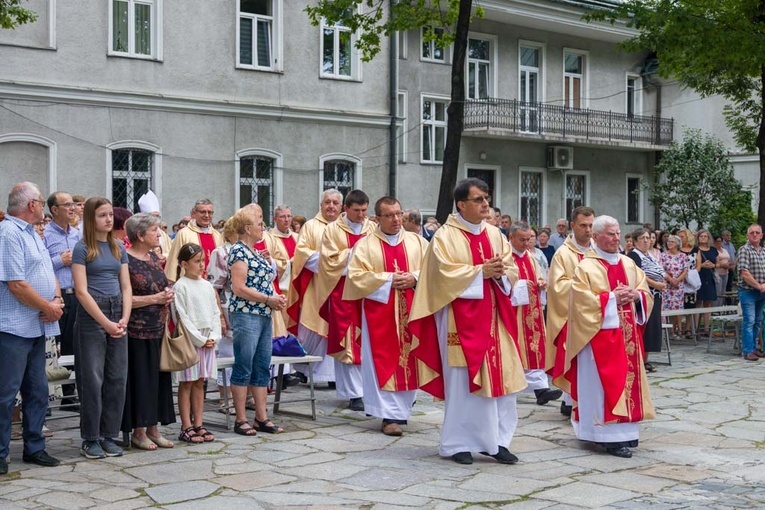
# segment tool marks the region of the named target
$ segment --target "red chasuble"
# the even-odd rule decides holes
[[[564,374],[566,353],[567,324],[566,322],[555,339],[554,340],[554,344],[556,348],[554,364],[553,367],[546,372],[554,379]],[[576,253],[580,263],[584,257],[584,253]]]
[[[636,322],[632,306],[617,306],[620,327],[615,329],[601,329],[592,339],[590,343],[604,392],[604,423],[625,423],[642,421],[644,417],[642,387],[640,380],[639,364],[642,363],[642,332]],[[628,285],[628,279],[621,261],[612,265],[601,259],[600,261],[607,270],[609,284],[612,291],[621,283]],[[571,371],[567,377],[571,380],[571,395],[574,400],[578,402],[577,359],[572,360]],[[614,415],[612,411],[616,406],[623,393],[627,395],[627,416]],[[601,293],[600,298],[601,312],[604,316],[606,307],[609,300],[609,293]],[[574,418],[579,421],[578,408],[574,407]]]
[[[205,262],[204,266],[205,268],[202,275],[203,280],[207,278],[207,272],[206,268],[208,267],[211,253],[217,248],[213,235],[209,233],[198,233],[199,241],[204,253]]]
[[[257,250],[261,252],[268,249],[264,239],[262,239],[256,243],[252,246]],[[278,284],[278,278],[273,280],[272,285],[275,294],[283,294]]]
[[[327,348],[327,354],[331,355],[346,350],[342,343],[350,329],[353,335],[352,352],[353,365],[361,365],[361,300],[346,301],[342,299],[346,277],[343,274],[325,302],[321,306],[319,310],[319,316],[328,323]],[[348,247],[352,248],[365,234],[358,234],[346,233]]]
[[[517,339],[517,330],[515,313],[507,297],[498,293],[497,285],[489,279],[483,279],[483,299],[469,299],[457,298],[452,303],[453,314],[458,337],[465,357],[469,378],[469,391],[474,392],[482,388],[473,381],[485,362],[489,373],[489,384],[492,396],[504,396],[500,349],[499,320],[513,339]],[[486,230],[476,235],[462,231],[469,243],[474,265],[480,265],[486,260],[491,259],[494,255]]]
[[[544,319],[537,279],[531,257],[527,252],[525,256],[519,256],[514,253],[512,254],[519,271],[519,280],[529,280],[528,288],[529,304],[521,306],[521,310],[524,347],[519,346],[519,351],[525,370],[544,369],[546,360],[545,355],[546,333],[544,323]],[[520,341],[520,336],[516,338]]]
[[[411,356],[412,338],[408,323],[412,303],[414,296],[414,289],[396,290],[392,288],[387,304],[367,299],[363,301],[364,313],[366,317],[372,354],[379,387],[383,388],[390,379],[394,377],[394,387],[389,391],[405,391],[418,389],[418,383],[415,358]],[[382,250],[385,272],[409,271],[405,243],[401,242],[397,246],[392,246],[386,242],[378,240]]]
[[[289,259],[293,259],[295,251],[297,242],[294,236],[289,236],[285,237],[273,236],[282,242],[288,255]]]

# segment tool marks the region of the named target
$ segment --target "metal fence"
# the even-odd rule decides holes
[[[464,129],[493,128],[504,129],[517,133],[538,134],[543,135],[550,134],[587,139],[649,143],[655,145],[669,145],[673,140],[674,119],[651,116],[641,116],[587,109],[578,109],[542,103],[527,103],[512,99],[486,98],[466,101],[464,116]]]

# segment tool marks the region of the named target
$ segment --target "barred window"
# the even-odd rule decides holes
[[[525,221],[534,226],[541,226],[543,223],[543,199],[544,195],[543,184],[543,175],[541,172],[529,171],[521,171],[521,178],[520,201],[520,219]]]
[[[323,190],[334,188],[340,191],[344,198],[350,190],[354,189],[356,166],[353,162],[345,160],[329,160],[324,162],[323,167]]]
[[[565,211],[569,212],[573,210],[574,208],[586,205],[587,195],[587,179],[586,175],[580,174],[566,174],[566,198]]]
[[[274,175],[275,159],[264,156],[255,155],[240,157],[239,170],[240,207],[253,203],[260,204],[265,216],[272,210],[274,203]]]
[[[124,148],[112,150],[112,202],[115,207],[122,207],[135,212],[139,210],[138,201],[141,196],[153,188],[154,158],[154,153],[145,149]]]

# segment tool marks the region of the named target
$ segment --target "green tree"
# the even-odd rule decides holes
[[[728,229],[732,235],[732,241],[735,246],[741,246],[747,242],[746,234],[748,227],[756,222],[756,217],[752,210],[752,195],[751,191],[742,187],[738,193],[726,196],[721,198],[720,205],[714,212],[710,225],[712,233],[719,234]]]
[[[623,0],[620,5],[611,9],[594,11],[584,17],[592,21],[625,19],[628,27],[637,29],[640,34],[623,42],[620,46],[629,51],[654,51],[659,59],[658,73],[665,78],[678,80],[682,85],[696,90],[702,97],[720,95],[731,103],[724,111],[727,124],[739,145],[747,151],[758,152],[760,160],[760,176],[758,217],[759,223],[765,224],[765,119],[762,114],[765,103],[765,0]]]
[[[0,29],[13,29],[19,26],[27,23],[31,23],[37,20],[37,16],[33,11],[21,7],[21,0],[0,0]]]
[[[453,206],[452,195],[456,183],[462,133],[464,124],[465,81],[465,61],[469,28],[473,4],[472,0],[393,0],[387,2],[383,0],[318,0],[315,5],[307,7],[306,11],[315,26],[323,19],[332,24],[340,23],[358,33],[356,47],[361,51],[363,60],[370,61],[380,50],[382,37],[409,30],[425,27],[442,28],[443,31],[428,30],[425,40],[437,42],[439,46],[446,47],[453,43],[451,78],[451,101],[447,110],[447,137],[445,146],[436,215],[440,223],[444,223]],[[475,16],[483,16],[483,10],[477,6]]]
[[[658,208],[668,226],[683,226],[687,228],[694,222],[699,228],[709,224],[725,198],[737,196],[742,192],[741,183],[735,179],[733,169],[724,146],[719,140],[709,135],[704,135],[698,130],[685,130],[683,143],[674,142],[664,153],[660,163],[655,168],[658,182],[653,186],[649,200],[651,204]]]

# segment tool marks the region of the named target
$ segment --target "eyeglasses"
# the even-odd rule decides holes
[[[400,218],[402,218],[404,214],[401,210],[397,212],[388,214],[382,214],[378,216],[381,218],[391,219],[395,217]]]
[[[57,207],[71,208],[75,207],[76,204],[72,202],[66,202],[68,203],[60,204],[56,204]]]
[[[201,211],[197,210],[196,212],[201,215],[210,215],[210,216],[214,215],[214,211]]]
[[[29,201],[31,202],[35,202],[40,204],[42,208],[45,204],[45,201],[38,199],[33,199]]]
[[[464,199],[466,201],[472,202],[476,204],[482,204],[485,200],[485,202],[490,203],[492,199],[493,198],[489,195],[484,195],[477,197]]]

